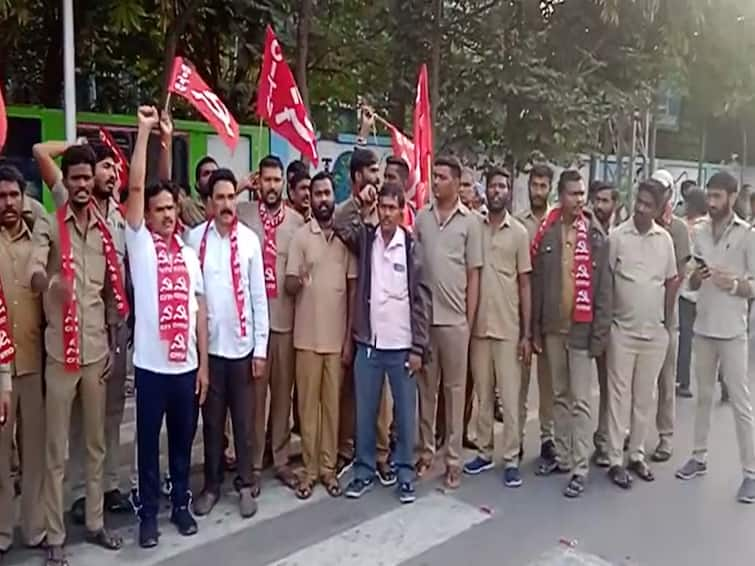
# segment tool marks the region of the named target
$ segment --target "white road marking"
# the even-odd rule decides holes
[[[489,514],[452,497],[434,492],[417,500],[414,504],[402,506],[324,540],[302,549],[268,566],[332,566],[360,564],[366,566],[396,566],[460,534],[490,518]]]

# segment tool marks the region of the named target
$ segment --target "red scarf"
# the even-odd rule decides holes
[[[61,255],[61,276],[63,280],[72,291],[64,303],[63,308],[63,332],[64,364],[66,371],[75,372],[80,369],[79,325],[75,284],[75,261],[72,248],[70,234],[66,220],[69,205],[67,203],[56,211],[58,225]],[[106,270],[110,281],[119,315],[124,318],[128,315],[129,308],[121,275],[121,271],[111,233],[105,221],[97,211],[95,206],[89,203],[89,213],[95,219],[97,228],[100,232],[106,264]]]
[[[245,310],[245,297],[242,282],[241,265],[238,248],[238,219],[234,218],[230,234],[230,238],[231,265],[230,265],[236,308],[240,326],[240,333],[241,337],[247,337],[247,328]],[[206,252],[207,237],[212,221],[207,222],[201,241],[199,256],[200,264],[203,271]]]
[[[169,361],[181,363],[186,361],[188,352],[189,332],[189,307],[190,277],[183,256],[182,247],[174,233],[167,242],[155,233],[151,233],[154,243],[157,260],[157,275],[159,326],[160,339],[168,343],[169,347],[168,355]]]
[[[15,350],[8,313],[6,300],[3,292],[2,281],[0,281],[0,364],[6,364],[12,362],[14,358]]]
[[[594,306],[592,280],[593,275],[592,256],[590,247],[587,221],[583,213],[581,213],[575,224],[576,234],[573,271],[575,283],[575,289],[574,306],[571,319],[576,323],[590,323],[593,319],[593,310]],[[538,252],[544,236],[548,229],[561,218],[562,210],[560,206],[551,210],[543,222],[539,226],[531,246],[531,255],[533,262]]]
[[[276,236],[277,228],[281,225],[285,218],[285,206],[280,206],[278,212],[273,215],[270,214],[266,206],[260,203],[258,208],[260,218],[264,231],[263,258],[264,276],[267,296],[270,300],[277,298],[278,294],[277,272],[276,267],[277,249]]]

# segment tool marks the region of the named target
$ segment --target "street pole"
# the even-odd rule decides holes
[[[77,139],[76,130],[76,105],[74,28],[73,0],[62,0],[63,6],[63,31],[64,95],[65,133],[67,142],[72,143]]]

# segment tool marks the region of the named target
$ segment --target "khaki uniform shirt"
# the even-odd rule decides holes
[[[528,210],[519,213],[514,217],[526,228],[530,242],[532,242],[542,221],[547,216],[547,212],[543,219],[538,219],[532,211],[528,209]]]
[[[477,316],[472,336],[502,340],[518,341],[520,333],[520,305],[518,279],[519,275],[531,272],[530,247],[528,234],[524,226],[512,219],[508,212],[499,226],[492,226],[487,218],[481,218],[484,261],[481,274],[480,302]]]
[[[179,198],[180,219],[187,228],[193,228],[201,224],[207,220],[205,203],[201,201],[199,197],[193,197],[182,192]]]
[[[79,321],[81,364],[86,365],[100,361],[109,354],[107,324],[119,322],[112,291],[106,272],[106,263],[101,235],[95,217],[90,215],[88,224],[83,233],[78,227],[73,212],[69,209],[66,219],[69,229],[74,260],[75,288]],[[29,276],[40,271],[46,272],[49,280],[61,274],[61,252],[57,218],[52,215],[38,219],[32,237],[34,247],[29,264]],[[63,334],[63,303],[56,300],[49,292],[44,294],[44,310],[48,323],[45,334],[45,345],[48,355],[60,363],[64,363]]]
[[[44,316],[41,295],[32,291],[27,277],[29,260],[32,254],[32,233],[27,224],[22,220],[22,231],[13,238],[5,229],[0,229],[0,275],[7,304],[12,336],[16,347],[15,358],[13,362],[14,375],[41,373],[44,348],[43,343]]]
[[[300,290],[295,301],[294,345],[296,349],[313,351],[319,354],[333,354],[341,352],[346,331],[348,308],[348,298],[347,279],[357,279],[357,264],[354,256],[334,233],[327,240],[318,222],[314,220],[296,230],[290,245],[286,271],[286,275],[299,276],[301,268],[308,270],[309,276]]]
[[[479,218],[458,200],[455,208],[445,221],[441,222],[436,206],[433,202],[419,212],[415,221],[415,233],[422,246],[423,256],[432,295],[433,316],[431,325],[442,326],[455,326],[467,323],[467,275],[469,270],[482,268],[483,262],[481,227]]]
[[[672,239],[666,230],[654,222],[647,233],[641,234],[636,228],[634,220],[630,219],[619,227],[612,231],[609,237],[609,268],[613,276],[614,294],[613,323],[631,337],[646,340],[656,339],[664,324],[666,281],[675,278],[678,272]]]
[[[336,206],[335,213],[336,222],[338,222],[339,217],[344,214],[348,214],[355,210],[361,214],[361,208],[353,195],[346,200],[340,203]],[[376,226],[379,224],[379,220],[376,203],[370,208],[370,212],[367,218],[363,219],[364,223],[372,226]]]
[[[707,218],[695,225],[692,235],[692,243],[693,255],[702,258],[711,270],[719,270],[735,277],[741,281],[739,285],[749,285],[750,298],[755,298],[755,233],[746,221],[734,216],[718,240],[714,238],[711,219]],[[732,295],[716,287],[711,279],[704,281],[699,290],[694,331],[696,335],[712,338],[725,339],[736,338],[747,334],[748,299]]]
[[[670,235],[672,239],[676,260],[678,274],[683,277],[686,272],[686,266],[691,256],[691,248],[689,230],[686,223],[680,218],[673,216],[669,226],[664,226]],[[672,315],[671,328],[678,329],[679,324],[678,313],[678,301],[675,301]]]
[[[293,331],[294,315],[294,300],[285,291],[284,287],[287,262],[290,244],[294,234],[304,223],[302,216],[292,208],[284,207],[285,212],[284,221],[276,228],[276,266],[277,298],[268,298],[268,306],[271,332],[286,333]],[[259,239],[264,258],[264,229],[259,214],[259,202],[240,202],[237,207],[237,214],[240,221],[256,233]]]

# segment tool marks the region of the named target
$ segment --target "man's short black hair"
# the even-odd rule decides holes
[[[353,183],[356,179],[356,174],[366,168],[376,164],[379,162],[377,155],[371,150],[363,148],[355,148],[351,155],[350,164],[350,178]]]
[[[22,174],[15,166],[7,164],[2,164],[0,167],[0,182],[16,183],[20,189],[21,193],[25,193],[26,187],[26,182]]]
[[[448,167],[451,171],[453,177],[460,179],[462,174],[462,165],[460,161],[457,157],[453,156],[440,156],[435,159],[434,163],[434,167],[443,166]]]
[[[394,166],[398,168],[400,177],[405,184],[407,183],[410,175],[409,167],[405,160],[397,156],[391,155],[386,160],[386,166]]]
[[[161,193],[166,192],[170,194],[175,204],[178,204],[179,186],[170,181],[162,181],[150,185],[145,188],[144,202],[145,210],[149,210],[150,201]]]
[[[611,192],[611,197],[613,202],[618,202],[620,197],[620,193],[618,189],[612,184],[608,182],[600,180],[595,180],[590,183],[588,191],[588,199],[593,200],[597,194],[603,191],[610,190]]]
[[[690,179],[686,179],[688,180],[683,181],[680,186],[680,191],[682,195],[686,195],[686,192],[691,188],[697,185],[696,181]]]
[[[91,166],[91,170],[93,175],[95,170],[96,162],[95,154],[91,147],[87,144],[80,145],[74,145],[67,148],[62,155],[61,170],[64,178],[67,177],[68,171],[70,167],[83,164]]]
[[[290,177],[288,182],[289,184],[289,190],[295,190],[298,184],[305,180],[310,180],[311,178],[308,171],[294,171]]]
[[[707,204],[705,191],[696,186],[694,186],[688,190],[686,197],[686,211],[687,215],[692,214],[699,216],[704,216],[707,212]]]
[[[211,164],[218,165],[216,160],[212,157],[208,155],[201,158],[197,164],[195,168],[195,181],[198,182],[200,178],[201,169],[207,164]]]
[[[310,185],[310,190],[313,191],[315,187],[315,184],[326,180],[331,184],[331,188],[334,188],[335,186],[332,175],[329,172],[321,171],[314,175],[311,180]]]
[[[654,179],[648,179],[640,182],[637,189],[637,193],[646,192],[651,196],[657,208],[661,208],[665,205],[666,201],[667,188],[660,182]]]
[[[405,205],[405,196],[403,188],[397,182],[384,182],[381,187],[378,194],[378,200],[381,198],[395,198],[397,201],[400,209],[403,209]]]
[[[707,186],[708,189],[720,189],[725,191],[729,194],[735,194],[738,190],[738,181],[732,174],[726,171],[719,171],[712,176],[708,181]]]
[[[535,177],[543,178],[547,178],[550,184],[552,183],[554,176],[554,172],[552,168],[547,164],[543,163],[537,163],[532,166],[529,175],[529,182]]]
[[[488,169],[485,174],[485,179],[486,187],[490,185],[494,177],[499,176],[505,177],[510,180],[511,176],[509,172],[505,168],[495,166]]]
[[[557,191],[560,196],[566,188],[567,184],[571,182],[580,182],[584,179],[581,174],[578,170],[572,169],[567,169],[562,172],[559,178]]]
[[[286,178],[290,181],[295,174],[305,174],[309,177],[309,165],[301,160],[295,160],[290,162],[286,170]]]
[[[108,146],[103,143],[96,142],[89,144],[93,150],[95,155],[96,163],[99,163],[107,159],[111,159],[115,160],[115,153]]]
[[[213,195],[215,185],[222,181],[227,181],[231,183],[235,190],[237,187],[237,181],[235,175],[230,169],[224,168],[219,168],[212,172],[208,181],[208,186],[209,196]]]
[[[282,175],[284,172],[284,167],[282,162],[279,157],[271,154],[264,157],[259,163],[258,171],[261,171],[266,168],[271,169],[279,169]]]

